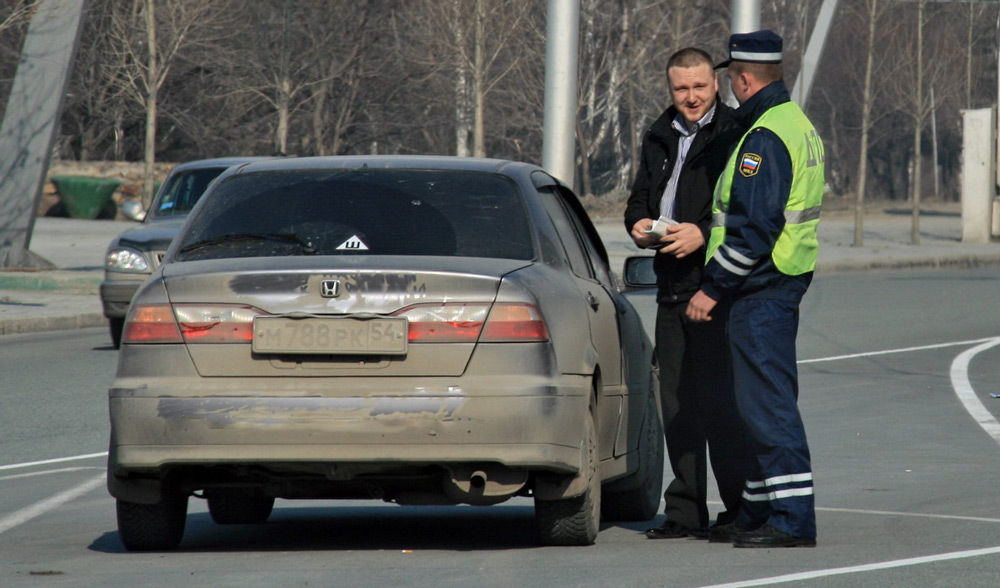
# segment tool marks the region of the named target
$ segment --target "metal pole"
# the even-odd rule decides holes
[[[577,90],[577,61],[580,7],[579,0],[549,0],[546,40],[545,84],[542,166],[552,175],[567,185],[573,186],[575,171],[575,133]]]
[[[731,33],[733,34],[753,32],[760,29],[760,0],[731,0]]]
[[[809,40],[803,60],[791,93],[792,98],[804,111],[816,71],[825,45],[827,34],[831,25],[838,0],[824,0],[819,12],[816,23]]]
[[[731,34],[752,32],[760,29],[760,0],[731,0]],[[725,75],[723,75],[720,85],[720,92],[722,100],[731,107],[735,108],[740,105],[733,93]],[[728,47],[724,56],[728,56]]]
[[[7,102],[5,115],[0,130],[0,242],[0,267],[44,267],[52,265],[28,250],[36,215],[58,127],[63,99],[69,79],[86,0],[43,0],[38,6],[27,31],[14,81]]]

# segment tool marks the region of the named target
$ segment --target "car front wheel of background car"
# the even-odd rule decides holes
[[[141,504],[117,500],[117,516],[119,536],[126,549],[134,551],[172,550],[179,544],[183,535],[186,519],[188,496],[172,493],[164,495],[158,504]]]
[[[638,448],[639,466],[635,472],[604,487],[602,498],[602,516],[605,521],[643,521],[653,519],[658,511],[661,498],[664,458],[664,438],[655,391],[658,387],[658,379],[652,376],[650,389],[647,394],[644,422],[640,435]]]
[[[274,498],[261,495],[252,490],[238,489],[223,489],[206,492],[209,511],[214,522],[221,525],[230,524],[258,524],[266,521],[273,509]]]
[[[584,424],[584,438],[582,443],[586,450],[585,474],[588,480],[586,491],[579,496],[557,500],[545,500],[535,499],[535,519],[541,543],[547,545],[589,545],[594,543],[599,529],[601,505],[601,483],[598,468],[598,449],[593,414],[589,413]]]

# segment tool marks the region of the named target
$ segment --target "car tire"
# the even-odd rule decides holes
[[[657,383],[656,378],[652,378],[651,389],[648,393],[642,430],[640,434],[638,447],[639,467],[635,472],[604,487],[602,501],[602,519],[610,521],[644,521],[652,519],[657,515],[661,498],[664,463],[664,437],[655,390]]]
[[[188,496],[172,494],[165,495],[158,504],[141,504],[117,500],[117,520],[120,539],[128,551],[172,550],[178,546],[183,535],[186,519]]]
[[[221,525],[236,524],[257,524],[265,522],[271,513],[274,505],[274,498],[261,495],[252,491],[240,489],[227,489],[225,490],[216,490],[206,493],[209,511],[214,522]]]
[[[583,494],[570,498],[554,500],[545,500],[535,499],[535,519],[540,542],[545,545],[589,545],[594,543],[599,529],[601,506],[601,485],[598,467],[598,449],[593,414],[589,412],[584,427],[584,438],[581,442],[586,449],[585,474],[588,478],[587,489]]]
[[[120,348],[124,325],[125,319],[122,317],[116,317],[112,318],[109,318],[109,331],[112,341],[113,347],[116,349]]]

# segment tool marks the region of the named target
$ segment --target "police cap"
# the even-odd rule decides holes
[[[734,34],[730,36],[728,47],[729,51],[729,58],[715,66],[716,69],[728,67],[734,61],[774,64],[781,63],[783,42],[781,37],[769,30],[760,30],[748,33]]]

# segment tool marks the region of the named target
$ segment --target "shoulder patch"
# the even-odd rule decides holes
[[[739,171],[742,176],[747,177],[751,177],[757,174],[762,163],[762,158],[760,155],[753,153],[743,153],[740,158],[740,162]]]

